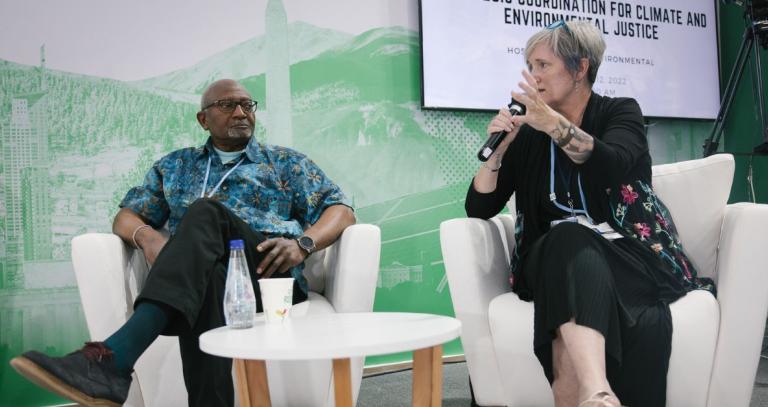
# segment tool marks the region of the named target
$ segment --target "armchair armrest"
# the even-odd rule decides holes
[[[71,255],[89,333],[92,340],[104,340],[126,322],[133,311],[133,301],[142,289],[148,272],[143,254],[125,244],[117,235],[104,233],[89,233],[73,238]],[[187,395],[183,380],[180,374],[181,366],[178,341],[171,337],[159,337],[145,352],[134,368],[134,381],[130,391],[127,405],[148,406],[182,405],[186,403]]]
[[[134,250],[126,246],[117,235],[105,233],[88,233],[72,238],[71,257],[90,336],[95,340],[102,340],[116,330],[125,322],[132,312],[133,300],[143,281],[136,281],[136,275],[131,272],[134,268],[132,261]],[[130,288],[136,289],[132,294]]]
[[[732,405],[748,405],[751,397],[753,384],[759,360],[768,307],[768,258],[766,254],[768,243],[766,236],[768,229],[768,205],[740,203],[726,206],[720,241],[717,272],[718,301],[721,313],[718,341],[710,385],[709,406]]]
[[[339,239],[325,250],[324,262],[328,272],[324,273],[325,283],[325,296],[337,312],[364,312],[372,310],[379,268],[381,245],[380,229],[376,226],[368,224],[356,224],[346,228]]]
[[[494,400],[504,400],[497,362],[490,330],[488,311],[491,300],[509,290],[508,272],[509,268],[508,255],[504,243],[507,233],[508,226],[504,228],[505,232],[503,236],[496,222],[473,218],[467,219],[453,219],[441,223],[440,234],[444,264],[456,317],[461,321],[463,326],[461,339],[477,400],[482,403],[480,395],[489,395]]]

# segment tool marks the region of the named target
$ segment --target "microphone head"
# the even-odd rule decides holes
[[[524,115],[526,111],[526,106],[521,103],[513,98],[512,98],[510,104],[509,102],[508,108],[510,112],[513,116],[516,115]]]

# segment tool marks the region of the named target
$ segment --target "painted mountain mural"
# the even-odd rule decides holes
[[[353,197],[356,206],[366,206],[398,197],[437,188],[446,184],[445,167],[441,162],[450,162],[468,156],[462,145],[455,151],[448,143],[448,134],[436,134],[428,129],[428,121],[441,121],[442,112],[423,112],[419,109],[420,85],[419,47],[417,34],[399,27],[375,29],[353,37],[302,23],[291,23],[292,49],[306,50],[291,56],[297,62],[290,66],[295,148],[308,154]],[[48,135],[53,155],[84,154],[96,162],[107,156],[114,167],[113,154],[125,151],[124,158],[137,169],[128,175],[110,171],[103,180],[118,197],[129,187],[139,181],[153,160],[172,149],[203,142],[206,136],[193,120],[201,90],[214,78],[229,76],[242,81],[260,103],[257,119],[261,119],[270,109],[265,102],[265,76],[260,56],[263,52],[263,38],[255,38],[212,56],[191,67],[154,78],[131,83],[54,71],[47,71],[48,93],[55,102],[50,106]],[[12,96],[34,91],[39,69],[0,60],[1,97],[7,102]],[[466,129],[466,136],[476,145],[482,134],[479,129]],[[0,109],[3,118],[9,116],[11,107],[5,102]],[[59,167],[55,159],[51,171],[54,175],[66,170]],[[257,137],[264,140],[265,128],[257,127]]]
[[[214,80],[222,78],[232,78],[239,79],[261,74],[266,71],[266,36],[259,36],[246,41],[204,59],[193,66],[148,79],[134,82],[138,85],[150,89],[160,89],[189,94],[200,95],[206,86]],[[348,42],[353,35],[315,26],[299,21],[288,24],[288,34],[291,45],[289,52],[288,59],[291,64],[311,59],[333,47]]]
[[[127,82],[22,65],[0,59],[0,144],[3,156],[0,173],[0,231],[5,238],[0,245],[0,325],[14,328],[0,336],[0,364],[24,349],[46,346],[59,352],[78,347],[87,336],[69,256],[71,238],[85,232],[108,232],[119,202],[129,187],[139,183],[154,160],[174,149],[203,143],[207,137],[194,120],[202,90],[215,78],[230,77],[240,80],[260,103],[256,138],[268,141],[266,86],[265,38],[259,36],[213,55],[190,67],[141,81]],[[481,140],[489,114],[424,111],[420,109],[420,55],[417,33],[398,27],[376,29],[354,36],[301,23],[288,24],[291,49],[289,53],[290,96],[293,147],[309,155],[351,196],[360,222],[378,224],[382,229],[382,256],[375,310],[451,313],[450,298],[442,268],[438,232],[440,220],[463,215],[462,198],[474,168],[472,153]],[[39,224],[34,233],[47,235],[42,256],[20,248],[34,243],[29,235],[17,233],[10,239],[12,229],[32,230],[30,223]],[[34,306],[53,295],[61,297],[58,316],[40,311]],[[34,389],[14,375],[0,375],[0,385]],[[33,332],[55,332],[60,321],[76,321],[59,335],[29,335]],[[22,196],[34,197],[45,204],[33,209],[23,207]],[[457,342],[446,348],[447,353],[461,352]],[[0,394],[0,403],[18,404],[18,400],[4,400]],[[21,128],[29,137],[17,138]],[[22,297],[26,308],[18,312]],[[34,341],[46,337],[45,345]]]

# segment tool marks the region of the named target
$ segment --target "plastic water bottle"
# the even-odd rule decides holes
[[[256,311],[256,302],[255,295],[244,253],[244,244],[243,240],[233,240],[229,242],[230,252],[224,298],[224,312],[226,325],[232,328],[248,328],[252,326]]]

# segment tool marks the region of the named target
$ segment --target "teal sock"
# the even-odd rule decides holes
[[[141,355],[161,333],[168,323],[168,311],[161,306],[155,303],[144,301],[137,306],[133,314],[125,324],[103,342],[114,352],[113,358],[116,368],[122,373],[129,375],[132,371],[135,363]]]

